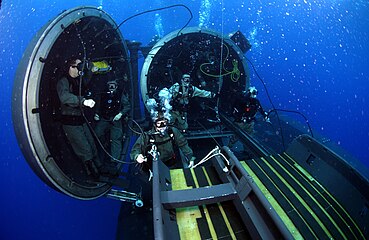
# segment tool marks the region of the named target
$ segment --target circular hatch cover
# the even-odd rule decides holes
[[[86,172],[82,162],[75,154],[66,138],[61,124],[58,119],[59,111],[59,100],[56,90],[56,85],[66,61],[73,56],[83,60],[108,63],[112,70],[107,73],[93,75],[91,79],[90,90],[96,93],[103,90],[109,80],[117,80],[132,101],[132,88],[131,73],[126,44],[116,24],[108,14],[101,10],[94,7],[78,7],[63,12],[54,19],[50,21],[36,34],[24,53],[17,70],[13,91],[12,113],[15,131],[19,145],[27,161],[36,174],[47,184],[60,192],[79,199],[94,199],[103,195],[110,190],[111,185],[93,180]],[[87,119],[92,119],[93,113],[86,111]],[[125,131],[125,142],[129,141],[129,134]]]
[[[146,58],[142,69],[140,82],[141,86],[141,93],[144,103],[150,98],[157,98],[158,92],[165,87],[169,88],[176,82],[180,83],[182,74],[189,74],[192,79],[192,85],[202,89],[210,91],[214,93],[220,92],[219,101],[215,99],[193,98],[190,102],[188,108],[188,118],[189,130],[198,130],[204,127],[211,128],[215,123],[210,119],[215,119],[215,106],[227,113],[232,112],[231,104],[234,94],[244,90],[248,87],[250,78],[247,63],[242,51],[232,39],[217,32],[207,29],[202,29],[194,27],[189,27],[184,29],[172,32],[161,39],[152,47]]]

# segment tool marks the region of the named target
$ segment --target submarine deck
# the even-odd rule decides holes
[[[237,173],[239,180],[229,191],[232,199],[223,201],[180,208],[176,208],[176,221],[181,239],[255,239],[255,232],[260,237],[281,238],[284,231],[272,223],[268,212],[272,211],[276,212],[291,238],[298,239],[365,239],[363,233],[350,215],[344,208],[325,188],[290,157],[286,152],[280,155],[247,160],[239,162],[242,167],[241,171]],[[215,167],[210,166],[191,169],[180,169],[170,170],[173,191],[202,188],[204,192],[207,187],[225,184],[230,182],[220,180],[225,178],[218,175]],[[255,195],[255,188],[259,189],[264,200],[257,199],[261,197]],[[267,206],[263,205],[265,199],[271,209],[266,209]],[[236,188],[237,194],[231,195]],[[249,217],[242,216],[244,211]],[[255,185],[250,189],[249,184]],[[246,174],[242,174],[243,169]]]

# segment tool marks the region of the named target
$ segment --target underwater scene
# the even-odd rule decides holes
[[[0,212],[3,217],[0,227],[0,239],[224,239],[314,239],[369,239],[369,44],[369,2],[362,0],[286,0],[264,1],[255,0],[125,1],[86,0],[76,1],[2,1],[0,5],[0,66],[1,150],[0,185],[3,191],[0,200]],[[251,105],[241,105],[247,96]],[[173,144],[173,152],[169,153],[167,144]],[[238,110],[253,113],[249,117]],[[166,141],[159,141],[165,135]]]

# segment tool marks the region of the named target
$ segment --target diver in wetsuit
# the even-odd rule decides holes
[[[188,126],[187,119],[187,115],[189,99],[193,97],[213,98],[218,95],[209,91],[202,90],[190,84],[191,78],[189,74],[183,74],[181,79],[181,83],[176,83],[169,88],[169,91],[172,95],[172,102],[173,108],[171,111],[171,119],[170,123],[176,127],[180,130],[183,131],[187,130]]]
[[[115,167],[114,161],[120,160],[121,156],[123,136],[123,125],[122,121],[126,118],[129,111],[130,111],[131,105],[127,96],[119,87],[117,80],[107,81],[107,91],[100,94],[97,100],[96,107],[96,111],[93,119],[97,122],[95,129],[96,136],[103,142],[105,136],[109,131],[110,135],[110,153],[113,160],[103,165],[102,172],[110,173],[114,175],[117,169]]]
[[[61,123],[66,136],[75,153],[83,162],[85,166],[87,174],[97,178],[99,174],[98,168],[100,168],[102,164],[97,154],[96,146],[92,135],[82,114],[82,108],[85,107],[93,108],[95,104],[94,100],[84,96],[85,94],[85,87],[87,83],[86,77],[81,77],[82,74],[77,67],[83,62],[79,59],[73,58],[68,60],[66,64],[65,75],[57,83],[57,91],[61,106]]]
[[[136,142],[133,146],[131,152],[131,159],[141,164],[152,160],[147,159],[149,149],[150,150],[153,144],[157,146],[157,150],[160,154],[160,160],[166,164],[170,168],[177,168],[181,167],[182,162],[179,157],[176,153],[177,146],[182,152],[185,156],[188,162],[189,166],[193,166],[195,158],[192,150],[189,146],[186,138],[181,134],[179,130],[173,127],[168,126],[168,120],[160,112],[156,119],[153,119],[154,124],[152,129],[146,132],[139,137]],[[151,165],[150,161],[149,165]]]
[[[268,116],[267,112],[264,111],[261,105],[259,100],[256,98],[258,93],[257,89],[254,87],[250,87],[246,92],[241,95],[237,96],[234,102],[233,107],[233,114],[235,118],[234,122],[238,125],[238,127],[247,133],[252,135],[254,131],[255,117],[258,111],[262,115],[265,121],[270,122]],[[229,143],[228,147],[232,148],[231,147],[237,142],[237,138],[234,136],[232,136]]]

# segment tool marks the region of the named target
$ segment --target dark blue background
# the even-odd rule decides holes
[[[51,189],[38,179],[28,166],[19,149],[14,134],[11,117],[11,92],[16,69],[23,52],[34,35],[41,27],[63,10],[82,5],[102,6],[118,23],[128,17],[142,11],[171,4],[182,3],[191,8],[194,17],[189,26],[198,26],[202,15],[202,25],[226,34],[240,29],[254,46],[247,55],[265,81],[276,107],[300,111],[308,117],[313,128],[340,145],[367,166],[369,166],[369,93],[369,35],[369,5],[364,1],[341,0],[299,1],[282,0],[269,2],[256,0],[246,1],[235,0],[229,1],[129,1],[82,1],[59,3],[59,1],[10,1],[4,0],[0,12],[0,137],[1,154],[0,159],[0,214],[2,218],[0,226],[0,239],[114,239],[120,203],[109,199],[102,199],[91,201],[74,200]],[[155,29],[155,14],[151,13],[131,20],[120,28],[126,39],[140,41],[144,44],[148,43],[153,35],[157,33]],[[164,34],[181,28],[187,21],[189,14],[182,7],[160,12]],[[251,81],[260,91],[259,96],[266,109],[271,109],[260,81],[253,75]]]

